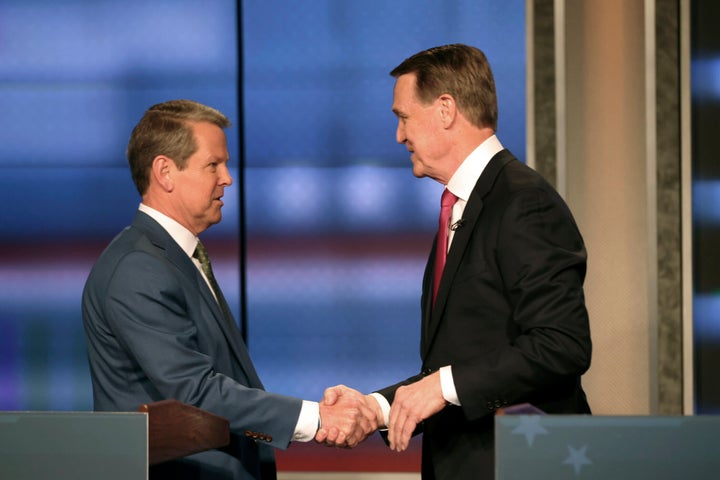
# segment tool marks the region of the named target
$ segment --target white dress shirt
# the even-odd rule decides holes
[[[463,162],[450,179],[446,186],[458,199],[453,207],[450,222],[451,226],[461,219],[470,196],[480,176],[492,158],[504,148],[497,137],[493,135],[480,144]],[[452,365],[440,367],[439,372],[443,397],[448,402],[459,407],[461,404],[457,394],[452,373]],[[381,395],[374,392],[373,396],[378,400],[384,415],[385,425],[388,425],[390,407],[389,402]],[[448,252],[450,251],[455,231],[450,227],[448,234]]]

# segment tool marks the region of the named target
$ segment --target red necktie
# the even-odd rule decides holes
[[[456,196],[446,188],[442,193],[441,202],[441,210],[439,220],[439,226],[435,259],[433,287],[433,306],[434,306],[442,274],[446,261],[448,246],[448,234],[449,224],[452,212],[452,208],[457,200]]]

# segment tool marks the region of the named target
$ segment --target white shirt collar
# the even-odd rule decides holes
[[[199,240],[193,233],[176,221],[162,213],[142,203],[139,206],[139,210],[148,215],[161,225],[188,256],[192,258],[192,256]]]
[[[447,188],[460,199],[467,202],[471,193],[475,186],[480,176],[491,159],[499,152],[504,149],[496,135],[492,135],[477,147],[463,162],[453,175],[447,184]]]

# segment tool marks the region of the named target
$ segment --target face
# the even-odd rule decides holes
[[[443,126],[441,122],[440,108],[438,99],[428,105],[423,103],[416,97],[416,78],[414,73],[400,75],[396,80],[394,91],[394,99],[392,109],[398,119],[398,125],[396,135],[397,142],[405,145],[410,154],[413,167],[413,174],[418,178],[428,176],[439,181],[444,181],[442,156],[447,152]]]
[[[221,200],[224,194],[224,188],[233,184],[228,168],[229,155],[225,133],[220,127],[210,123],[204,122],[193,124],[193,130],[198,149],[188,160],[186,166],[182,171],[173,165],[173,200],[176,220],[197,235],[212,225],[220,222],[222,216],[221,209],[224,204]]]

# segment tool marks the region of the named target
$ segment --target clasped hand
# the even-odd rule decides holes
[[[447,404],[443,396],[439,372],[436,372],[414,383],[400,387],[396,390],[394,399],[390,411],[388,429],[388,441],[391,449],[398,452],[402,452],[408,448],[411,437],[418,424],[443,409]]]
[[[378,428],[378,418],[382,418],[382,414],[376,400],[344,385],[339,385],[327,389],[319,405],[321,422],[321,426],[315,437],[316,441],[331,446],[349,448],[355,447]]]
[[[366,395],[343,385],[327,388],[320,403],[321,428],[317,432],[315,441],[331,446],[353,448],[364,440],[380,426],[384,427],[383,413],[376,399],[370,395]],[[407,449],[413,433],[419,423],[443,409],[447,404],[443,396],[439,373],[436,372],[414,383],[399,387],[396,391],[394,400],[390,410],[388,429],[388,440],[391,449],[400,452]]]

